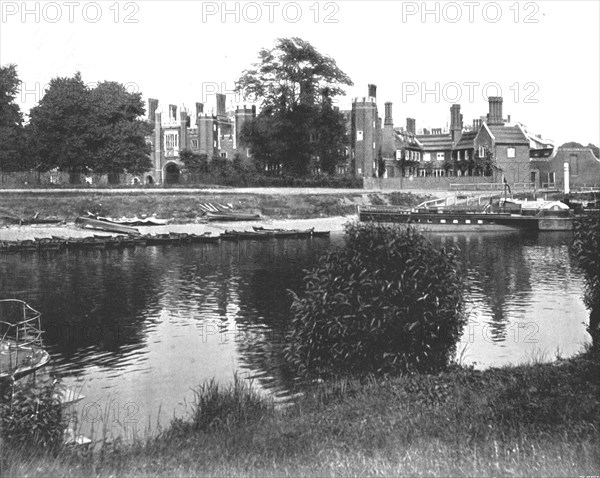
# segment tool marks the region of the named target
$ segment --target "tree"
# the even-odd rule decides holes
[[[27,169],[23,162],[23,120],[19,105],[15,101],[19,90],[20,82],[17,72],[16,65],[12,64],[0,68],[0,171],[13,171]]]
[[[146,112],[139,93],[128,93],[123,85],[115,82],[102,82],[94,89],[87,88],[78,71],[73,78],[56,78],[52,80],[46,93],[38,105],[31,110],[29,123],[26,128],[29,154],[36,160],[36,167],[40,170],[48,170],[56,167],[74,173],[91,170],[97,173],[116,173],[128,171],[137,174],[150,169],[149,146],[146,145],[145,136],[151,132],[151,125],[138,118]]]
[[[149,148],[146,144],[145,137],[151,133],[152,126],[139,118],[145,114],[145,109],[140,93],[129,93],[122,84],[115,82],[103,82],[90,92],[91,111],[93,122],[91,126],[93,130],[90,142],[94,154],[92,160],[92,168],[96,173],[122,172],[127,171],[135,174],[139,174],[150,169]]]
[[[35,169],[45,171],[57,167],[73,172],[84,170],[90,162],[89,148],[88,143],[90,115],[89,91],[78,71],[73,78],[56,78],[51,80],[48,90],[37,106],[30,110],[30,121],[26,128],[28,154],[35,163]]]
[[[348,143],[348,137],[344,117],[339,110],[333,107],[331,97],[326,95],[323,100],[319,113],[316,125],[318,130],[317,142],[315,146],[315,153],[319,158],[319,164],[323,172],[330,174],[335,174],[337,166],[343,163],[346,158],[346,146]]]
[[[332,100],[336,96],[345,94],[341,85],[352,85],[350,78],[338,68],[332,57],[321,54],[307,41],[295,37],[277,40],[275,47],[269,50],[264,49],[259,52],[259,62],[243,72],[236,84],[236,90],[254,101],[261,101],[261,111],[255,120],[247,124],[242,134],[243,140],[251,147],[254,157],[261,165],[271,169],[283,166],[283,170],[298,175],[306,174],[312,157],[320,156],[329,170],[335,169],[335,163],[343,150],[339,146],[345,139],[345,127],[342,115],[333,113]],[[320,143],[310,138],[323,138]]]
[[[189,149],[185,149],[180,152],[180,159],[184,164],[186,168],[191,174],[196,175],[208,172],[208,158],[206,154],[201,154],[195,153]]]

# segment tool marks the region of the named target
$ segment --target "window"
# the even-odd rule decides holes
[[[484,147],[480,145],[479,147],[478,154],[480,158],[483,158],[485,155],[485,149]]]
[[[431,157],[430,153],[424,153],[423,156],[423,160],[426,161],[431,161]]]
[[[175,153],[179,151],[178,132],[169,132],[164,134],[165,155],[170,157],[175,156]]]
[[[362,141],[363,139],[363,131],[361,130],[357,130],[356,135],[357,135],[356,138],[357,141]]]
[[[459,151],[461,150],[457,151],[457,161],[460,161],[461,159],[461,151]]]
[[[571,154],[569,158],[570,175],[571,175],[575,176],[579,174],[579,166],[578,155],[576,154]]]
[[[191,142],[192,149],[198,149],[198,140],[196,139],[192,139]]]
[[[444,161],[445,157],[445,153],[443,152],[438,152],[437,155],[437,161]]]
[[[221,152],[220,155],[221,158],[227,158],[227,152]]]
[[[508,147],[507,150],[507,158],[515,158],[515,148],[513,147]]]

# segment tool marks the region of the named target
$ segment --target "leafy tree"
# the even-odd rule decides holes
[[[23,120],[19,105],[15,101],[19,90],[20,82],[15,64],[11,64],[0,68],[0,171],[13,171],[26,168],[23,162]]]
[[[331,97],[326,95],[323,100],[316,124],[318,131],[317,142],[315,146],[315,152],[319,159],[319,164],[323,172],[330,174],[335,174],[337,166],[342,164],[345,160],[345,148],[348,143],[348,137],[346,129],[345,120],[341,112],[337,109],[333,107]]]
[[[195,153],[189,149],[185,149],[180,152],[180,159],[184,164],[186,168],[190,173],[194,174],[207,173],[208,171],[208,158],[206,154],[201,154]]]
[[[236,84],[236,89],[252,100],[261,100],[261,111],[255,120],[247,124],[241,137],[251,148],[255,159],[263,167],[277,168],[281,164],[284,170],[295,175],[306,175],[311,159],[316,156],[323,158],[324,167],[329,170],[334,169],[342,150],[338,146],[345,140],[345,127],[342,116],[333,112],[332,101],[335,96],[345,94],[341,85],[352,85],[350,78],[338,68],[332,57],[321,54],[307,41],[296,37],[277,40],[275,48],[259,51],[259,62],[243,72]],[[321,143],[309,139],[322,137]]]
[[[94,153],[92,161],[94,171],[98,173],[120,172],[128,171],[134,174],[139,174],[150,169],[149,148],[146,144],[145,138],[151,131],[152,126],[139,118],[145,114],[145,109],[140,93],[129,93],[122,84],[115,82],[103,82],[90,92],[91,111],[93,120],[90,144]]]
[[[29,154],[36,159],[37,170],[48,170],[56,167],[73,172],[81,172],[89,169],[98,173],[117,173],[127,171],[137,174],[150,169],[149,147],[145,144],[145,136],[151,132],[151,126],[139,118],[145,111],[140,92],[133,94],[126,91],[123,85],[115,82],[104,82],[92,89],[86,86],[79,72],[72,78],[56,78],[52,80],[46,93],[38,105],[30,111],[30,122],[26,127]]]

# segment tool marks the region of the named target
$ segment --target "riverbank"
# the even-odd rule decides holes
[[[278,219],[266,218],[249,221],[225,221],[201,223],[173,224],[168,224],[164,226],[142,226],[137,228],[141,234],[161,234],[171,232],[175,233],[202,234],[209,232],[213,235],[218,235],[227,230],[252,231],[252,226],[260,226],[270,228],[295,229],[303,230],[313,228],[317,231],[323,231],[340,232],[344,230],[344,223],[358,219],[356,215],[320,218],[298,219]],[[0,228],[0,241],[18,241],[48,238],[53,236],[79,238],[90,237],[95,234],[110,235],[117,235],[92,229],[82,228],[71,222],[66,224],[58,225],[16,225]]]
[[[345,380],[316,386],[293,406],[282,410],[259,400],[244,388],[218,393],[209,387],[201,395],[212,414],[197,414],[188,421],[177,420],[157,437],[129,446],[114,444],[100,454],[83,455],[64,451],[56,457],[23,453],[3,448],[3,476],[118,476],[123,477],[156,476],[536,476],[595,476],[600,469],[600,363],[587,352],[571,359],[479,371],[458,367],[437,375],[418,375],[358,382]]]
[[[173,224],[186,224],[200,222],[204,204],[223,204],[239,212],[259,214],[266,219],[301,219],[340,216],[355,214],[358,206],[390,204],[411,207],[432,197],[428,194],[405,192],[383,192],[359,190],[331,190],[313,189],[258,188],[250,190],[239,189],[207,190],[39,190],[0,190],[0,225],[3,218],[32,218],[35,214],[39,218],[53,218],[71,223],[75,218],[88,212],[110,217],[155,217],[168,220]]]

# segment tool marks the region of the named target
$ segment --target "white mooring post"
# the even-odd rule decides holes
[[[569,168],[569,164],[568,162],[564,162],[564,193],[565,195],[570,193],[570,183]]]

